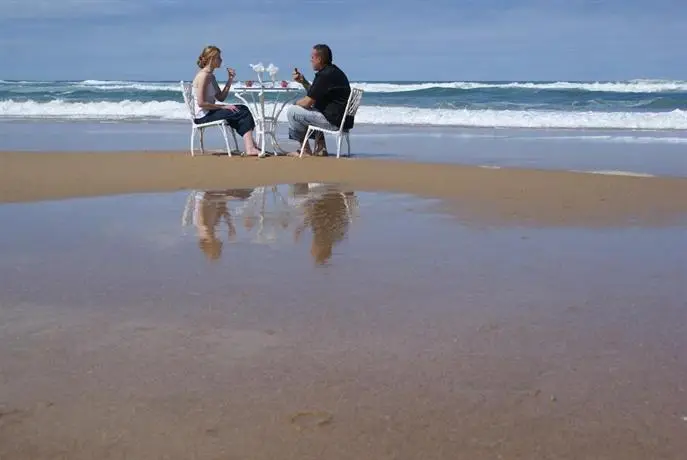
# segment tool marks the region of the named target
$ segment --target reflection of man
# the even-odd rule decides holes
[[[338,191],[328,191],[321,195],[310,199],[304,204],[305,220],[295,231],[295,237],[297,241],[304,229],[309,226],[312,232],[311,254],[317,264],[324,264],[331,258],[334,245],[340,242],[345,238],[349,223],[349,201],[355,197],[352,192],[343,193]]]
[[[313,70],[317,72],[312,84],[308,82],[298,69],[294,69],[293,79],[302,84],[307,91],[307,95],[290,107],[287,113],[289,125],[289,138],[302,143],[309,125],[332,130],[338,130],[344,117],[346,107],[351,90],[348,78],[342,70],[333,63],[332,50],[326,44],[318,44],[313,47],[311,54],[311,62]],[[326,155],[326,145],[323,133],[317,133],[314,150],[316,155]],[[347,117],[344,129],[352,129],[354,121],[352,117]],[[309,142],[305,141],[304,155],[312,155]],[[296,156],[300,152],[292,152],[291,156]]]
[[[228,229],[228,239],[233,239],[236,234],[236,230],[233,224],[232,218],[227,205],[227,199],[245,199],[250,196],[251,190],[228,190],[226,191],[212,191],[204,192],[197,197],[195,223],[198,232],[199,246],[208,259],[212,260],[216,260],[220,258],[222,251],[223,243],[217,236],[216,232],[219,225],[224,218]]]

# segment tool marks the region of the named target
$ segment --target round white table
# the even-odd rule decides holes
[[[300,88],[273,86],[268,82],[250,87],[235,87],[230,90],[234,96],[245,104],[251,112],[256,124],[256,141],[260,146],[260,157],[266,156],[266,141],[268,137],[275,155],[287,152],[279,146],[276,135],[280,114],[288,103],[295,101],[304,90]],[[266,95],[271,96],[267,102],[272,105],[266,107]]]

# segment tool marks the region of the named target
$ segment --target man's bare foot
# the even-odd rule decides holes
[[[297,152],[290,152],[286,154],[286,156],[293,157],[299,157],[301,156],[300,151],[295,151]],[[308,157],[312,156],[312,153],[305,151],[303,154],[304,157]]]
[[[300,155],[301,149],[303,152],[303,156],[312,156],[312,152],[310,146],[308,142],[307,142],[297,151],[288,153],[287,156],[294,157],[298,157],[302,155]]]

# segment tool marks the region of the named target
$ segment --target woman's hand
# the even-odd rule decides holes
[[[233,112],[238,112],[239,110],[239,108],[235,105],[229,104],[227,105],[223,105],[222,108],[229,110]]]
[[[235,78],[236,74],[235,70],[231,68],[227,68],[228,78],[231,82]]]

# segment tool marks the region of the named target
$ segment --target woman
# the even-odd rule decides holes
[[[245,154],[249,156],[257,156],[260,152],[253,139],[253,131],[255,127],[255,122],[248,108],[244,105],[218,105],[215,101],[224,101],[227,97],[236,72],[228,67],[228,80],[223,89],[220,88],[214,75],[213,71],[222,65],[221,50],[215,46],[208,46],[203,49],[196,63],[200,69],[193,80],[192,89],[195,108],[195,117],[194,122],[198,124],[221,120],[226,120],[230,126],[244,138]]]

